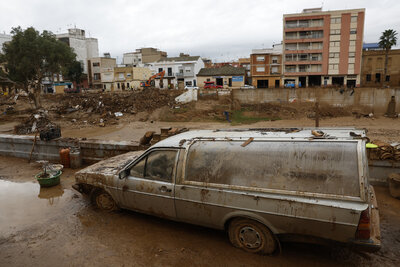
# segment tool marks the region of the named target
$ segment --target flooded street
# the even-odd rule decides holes
[[[315,245],[287,243],[282,244],[282,254],[274,256],[264,256],[249,254],[231,246],[227,236],[224,232],[161,219],[124,210],[119,212],[105,213],[94,209],[85,197],[71,189],[74,171],[67,168],[62,176],[60,185],[52,188],[41,188],[33,178],[40,170],[40,166],[34,163],[29,164],[26,160],[0,157],[0,266],[155,266],[284,266],[288,265],[305,266],[336,266],[341,265],[396,266],[400,257],[400,214],[400,200],[391,198],[386,187],[375,187],[380,210],[382,237],[382,250],[374,254],[353,252],[343,247],[327,247]]]

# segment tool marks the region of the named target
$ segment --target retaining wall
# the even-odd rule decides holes
[[[54,162],[60,162],[59,150],[62,148],[79,148],[81,152],[82,160],[85,164],[89,164],[94,163],[106,158],[114,156],[131,151],[142,150],[146,149],[148,147],[140,146],[138,142],[121,142],[111,141],[89,140],[82,140],[66,138],[60,138],[48,141],[42,141],[37,137],[32,156],[32,160],[48,160]],[[10,156],[29,159],[33,144],[34,136],[10,135],[0,134],[0,155],[6,156]]]

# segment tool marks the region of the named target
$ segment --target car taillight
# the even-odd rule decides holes
[[[358,239],[370,239],[370,216],[369,209],[365,209],[361,214],[360,219],[357,230],[355,238]]]

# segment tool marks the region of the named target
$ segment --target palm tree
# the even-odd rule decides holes
[[[389,52],[392,47],[393,46],[397,45],[397,36],[396,38],[397,33],[396,31],[392,29],[388,29],[383,32],[380,38],[379,45],[381,48],[385,50],[385,57],[384,74],[384,78],[383,76],[384,81],[386,81],[387,71],[388,60],[388,56]]]

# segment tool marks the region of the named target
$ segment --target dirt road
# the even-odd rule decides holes
[[[74,171],[66,169],[62,176],[61,186],[42,190],[32,176],[41,170],[36,163],[28,164],[26,160],[0,157],[0,266],[7,266],[267,266],[286,266],[290,265],[303,266],[336,266],[341,265],[396,266],[400,257],[400,213],[400,201],[390,197],[386,187],[375,187],[380,210],[383,248],[375,254],[350,252],[347,248],[284,243],[282,247],[283,252],[276,256],[264,256],[248,254],[231,246],[225,233],[210,229],[165,220],[128,211],[113,213],[104,213],[94,210],[87,199],[71,189]]]

